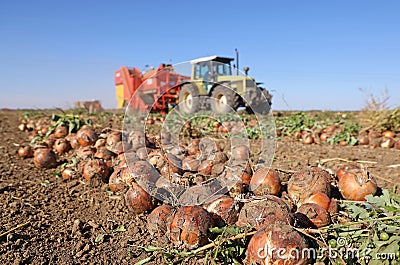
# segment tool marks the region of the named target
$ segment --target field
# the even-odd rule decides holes
[[[134,264],[141,261],[145,264],[165,264],[167,260],[185,264],[212,264],[211,259],[204,254],[184,256],[187,250],[175,247],[166,235],[158,236],[151,235],[147,228],[147,213],[134,214],[126,206],[124,194],[110,192],[107,183],[94,180],[86,181],[80,176],[66,181],[59,176],[63,163],[71,157],[73,150],[60,156],[58,167],[49,169],[38,168],[34,164],[32,158],[23,159],[17,156],[18,147],[29,144],[28,138],[31,132],[17,130],[24,114],[34,120],[44,117],[49,119],[52,113],[63,114],[59,111],[24,111],[2,110],[0,114],[0,136],[2,140],[0,144],[0,207],[1,211],[0,232],[0,264]],[[294,172],[310,166],[318,166],[327,170],[333,177],[340,166],[350,162],[364,165],[372,176],[376,178],[379,187],[378,194],[382,194],[382,189],[393,190],[395,186],[400,184],[400,150],[393,148],[384,148],[379,145],[351,145],[358,135],[351,131],[347,138],[331,140],[332,144],[315,139],[313,144],[304,144],[300,135],[296,136],[296,131],[300,132],[308,126],[298,122],[294,127],[289,127],[286,120],[297,118],[291,113],[275,113],[278,135],[277,144],[272,166],[280,175],[283,189]],[[309,112],[299,120],[304,121],[312,117],[321,123],[336,123],[342,131],[361,119],[362,113],[339,113]],[[94,122],[96,132],[100,134],[105,128],[109,130],[120,130],[122,126],[122,114],[113,112],[94,115],[83,114],[85,118],[90,117]],[[252,140],[252,153],[256,152],[258,140],[256,136]],[[223,264],[222,258],[215,258],[215,264]],[[389,233],[392,237],[398,236],[398,232]],[[393,140],[399,141],[398,133]],[[338,117],[345,121],[338,123]],[[166,259],[166,252],[172,256]],[[322,261],[328,264],[329,259]]]

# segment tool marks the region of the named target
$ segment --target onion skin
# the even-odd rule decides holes
[[[382,136],[386,138],[393,138],[395,137],[395,133],[393,131],[387,130],[383,132],[382,131]]]
[[[280,191],[281,187],[279,174],[273,169],[271,168],[261,168],[254,173],[251,179],[250,185],[250,189],[255,195],[259,196],[268,195],[268,194],[273,195],[278,195]]]
[[[380,144],[382,148],[393,148],[395,144],[395,140],[394,142],[393,138],[383,137],[381,144]]]
[[[67,167],[62,171],[61,175],[64,180],[69,180],[75,178],[77,176],[77,172],[72,168],[71,167]]]
[[[232,158],[235,160],[242,161],[246,161],[248,160],[250,155],[250,151],[248,147],[244,145],[239,146],[235,147],[234,147],[232,151]]]
[[[180,246],[182,245],[190,249],[194,249],[208,242],[208,229],[212,227],[212,218],[210,214],[200,206],[181,206],[175,214],[172,221],[170,225],[169,234],[171,242],[176,245]]]
[[[365,201],[365,196],[370,195],[374,195],[377,190],[377,184],[375,178],[371,176],[364,168],[360,167],[359,168],[351,169],[347,170],[340,179],[338,183],[338,187],[341,194],[345,199],[359,201]]]
[[[305,199],[305,198],[309,193],[318,192],[322,192],[330,196],[330,185],[329,181],[325,175],[325,174],[314,169],[310,168],[306,168],[297,172],[289,179],[287,191],[290,198],[296,203],[297,203]]]
[[[265,195],[262,199],[258,200],[254,200],[246,203],[240,211],[238,221],[235,223],[239,226],[247,226],[249,225],[257,230],[263,227],[264,225],[279,221],[280,222],[288,224],[293,224],[293,218],[287,205],[283,200],[278,197],[271,195]]]
[[[134,182],[133,182],[128,190],[125,194],[125,201],[128,208],[132,213],[137,214],[147,212],[152,210],[154,206],[153,199],[140,185]]]
[[[79,129],[76,136],[80,145],[84,147],[87,146],[93,145],[97,141],[98,137],[96,133],[92,127],[88,126],[83,126],[83,127]]]
[[[148,230],[152,235],[161,236],[167,233],[169,225],[171,224],[173,215],[174,215],[174,209],[172,206],[168,205],[162,205],[157,207],[148,215],[147,220],[147,226]]]
[[[311,203],[317,204],[323,208],[328,211],[329,209],[331,200],[330,199],[325,193],[321,192],[317,192],[313,193],[305,199],[304,200],[302,204]]]
[[[34,153],[33,149],[28,145],[29,146],[20,147],[18,150],[18,156],[24,158],[29,158],[33,157]]]
[[[114,171],[110,176],[109,181],[109,185],[108,183],[110,190],[114,193],[116,193],[123,190],[125,186],[126,183],[122,180],[121,173],[122,170],[120,169],[116,169],[118,170],[114,170]]]
[[[319,228],[330,224],[331,220],[328,211],[319,205],[314,203],[307,203],[303,204],[298,208],[297,212],[306,215],[309,219],[315,226],[315,227]]]
[[[67,126],[64,125],[60,125],[55,128],[54,133],[53,133],[55,138],[63,138],[67,136],[68,134],[68,130]]]
[[[54,151],[58,154],[63,154],[67,152],[71,149],[71,147],[69,143],[66,139],[62,138],[56,140],[53,146]]]
[[[211,201],[211,202],[204,206],[207,211],[212,215],[214,224],[216,226],[232,225],[238,220],[239,210],[239,205],[235,203],[234,199],[226,195],[217,198]]]
[[[41,148],[34,151],[34,163],[37,167],[42,168],[47,168],[47,169],[56,167],[57,165],[57,157],[53,150],[52,150],[48,148]]]
[[[257,232],[251,239],[246,250],[246,258],[243,264],[282,265],[301,265],[308,264],[307,255],[302,255],[303,249],[307,248],[306,240],[302,237],[300,233],[295,230],[290,225],[284,224],[278,222],[264,227]],[[299,255],[294,255],[294,253],[299,253]]]
[[[110,169],[104,161],[100,159],[91,159],[85,164],[83,169],[83,173],[82,173],[85,180],[89,181],[94,178],[100,178],[103,182],[108,183],[108,179],[110,175],[111,171]]]

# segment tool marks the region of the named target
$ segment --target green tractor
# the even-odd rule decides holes
[[[183,113],[194,113],[206,107],[210,107],[213,112],[217,114],[224,114],[243,106],[249,111],[264,114],[268,113],[270,109],[272,97],[266,89],[258,87],[259,83],[255,83],[254,79],[247,76],[248,68],[244,68],[246,75],[239,75],[238,69],[235,76],[232,72],[231,62],[235,59],[216,56],[211,56],[192,60],[191,62],[192,66],[191,79],[181,85],[181,89],[179,95],[179,110]]]

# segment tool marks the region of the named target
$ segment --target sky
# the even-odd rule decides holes
[[[74,101],[99,99],[105,108],[116,108],[116,103],[113,73],[123,65],[143,69],[145,65],[157,66],[161,63],[179,63],[203,56],[217,55],[235,57],[235,48],[239,49],[240,67],[250,66],[249,75],[255,78],[257,82],[263,82],[273,95],[273,110],[358,110],[364,107],[368,94],[379,96],[387,89],[390,96],[389,107],[400,106],[400,1],[345,0],[327,1],[308,0],[256,1],[217,0],[131,1],[78,1],[23,0],[21,1],[0,1],[0,108],[71,108]]]

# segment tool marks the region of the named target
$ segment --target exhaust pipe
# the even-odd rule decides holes
[[[239,53],[237,48],[235,48],[236,60],[236,70],[237,68],[236,73],[238,76],[239,74]]]

